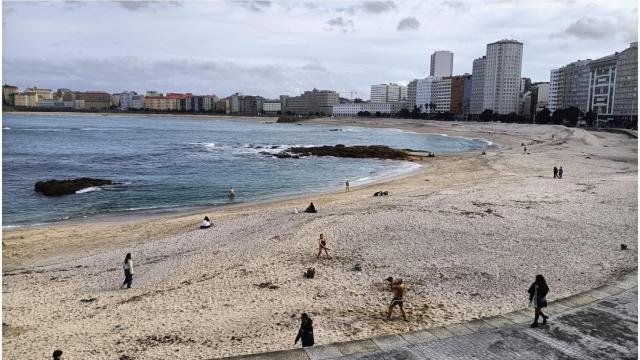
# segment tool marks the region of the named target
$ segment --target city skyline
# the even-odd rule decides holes
[[[3,82],[21,87],[69,88],[80,90],[186,92],[224,96],[237,92],[275,98],[281,94],[298,94],[312,88],[336,90],[345,98],[354,90],[359,98],[368,99],[370,85],[393,82],[405,85],[413,79],[427,77],[428,55],[437,50],[449,50],[455,55],[453,74],[471,73],[473,60],[485,54],[486,44],[507,38],[524,42],[522,76],[530,77],[535,81],[549,81],[550,70],[579,59],[597,58],[624,48],[637,39],[637,9],[631,1],[597,4],[598,16],[590,15],[595,5],[585,1],[574,1],[567,4],[553,1],[544,3],[499,1],[472,2],[450,1],[429,3],[381,1],[306,3],[256,1],[197,2],[77,2],[46,3],[3,2]]]

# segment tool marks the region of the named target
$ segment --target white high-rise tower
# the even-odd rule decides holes
[[[453,53],[449,51],[436,51],[431,55],[430,64],[430,71],[429,75],[436,77],[447,77],[452,76],[453,62]]]
[[[521,78],[523,46],[523,44],[515,40],[502,40],[487,45],[486,56],[486,64],[484,84],[483,108],[493,110],[494,113],[504,114],[517,113],[518,109]]]

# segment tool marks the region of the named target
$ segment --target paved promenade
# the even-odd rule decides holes
[[[250,359],[317,360],[326,359],[359,360],[398,360],[445,359],[621,359],[638,359],[637,271],[606,285],[578,295],[552,302],[544,312],[550,316],[548,325],[533,329],[529,327],[532,320],[533,309],[526,309],[503,315],[421,331],[379,337],[349,342],[324,345],[308,348],[236,357],[232,359]]]

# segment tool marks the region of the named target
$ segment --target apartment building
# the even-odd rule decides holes
[[[469,113],[473,115],[477,115],[481,114],[484,110],[484,90],[485,82],[486,60],[486,56],[473,60],[472,77],[471,91],[470,108]]]
[[[436,77],[448,77],[452,76],[453,64],[453,58],[454,54],[450,51],[437,51],[430,55],[430,67],[429,76]]]
[[[18,88],[17,86],[9,85],[5,84],[4,86],[3,84],[3,103],[9,105],[14,105],[14,94],[19,93]]]
[[[286,104],[286,112],[297,115],[320,114],[331,115],[333,111],[333,106],[339,104],[339,95],[337,92],[329,90],[322,90],[314,89],[311,91],[305,91],[302,95],[288,98]]]
[[[520,93],[522,62],[523,44],[515,40],[501,40],[487,45],[483,105],[484,109],[489,109],[496,113],[503,114],[516,113],[518,108]]]

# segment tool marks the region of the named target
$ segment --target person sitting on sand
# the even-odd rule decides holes
[[[317,213],[317,211],[312,201],[310,204],[305,210],[306,213]]]
[[[203,222],[200,226],[201,229],[206,229],[210,227],[211,226],[211,222],[207,215],[206,217],[205,215]]]
[[[542,312],[542,308],[547,306],[546,296],[548,293],[549,289],[543,276],[541,275],[536,275],[535,281],[531,286],[528,291],[529,295],[529,302],[534,305],[535,309],[534,321],[531,325],[532,328],[538,327],[538,320],[541,315],[543,319],[543,325],[547,323],[548,316],[547,316]]]
[[[127,253],[127,254],[124,261],[123,266],[125,277],[125,279],[121,287],[122,288],[126,287],[127,289],[131,288],[133,272],[133,265],[131,255],[131,253]]]
[[[64,353],[60,350],[55,350],[53,353],[52,358],[53,356],[53,360],[63,360],[62,354]]]
[[[561,179],[563,178],[563,168],[561,165],[558,171],[558,178]]]
[[[554,165],[553,172],[553,177],[556,178],[558,177],[558,168],[555,166]]]
[[[402,279],[399,278],[394,281],[392,277],[390,277],[386,280],[390,282],[391,288],[394,294],[391,302],[388,309],[387,319],[391,318],[392,311],[395,306],[399,306],[402,316],[405,321],[408,321],[405,312],[403,308],[403,295],[405,290],[405,286]]]
[[[319,241],[319,251],[317,257],[318,259],[321,255],[323,250],[328,258],[332,258],[331,257],[328,253],[328,249],[329,250],[326,246],[326,240],[323,235],[324,234],[320,234]]]
[[[345,185],[345,192],[349,192],[350,190],[350,184],[348,180],[346,180]]]
[[[301,313],[301,325],[297,335],[294,342],[294,346],[301,338],[302,347],[308,347],[314,345],[313,324],[312,319],[305,313]]]

